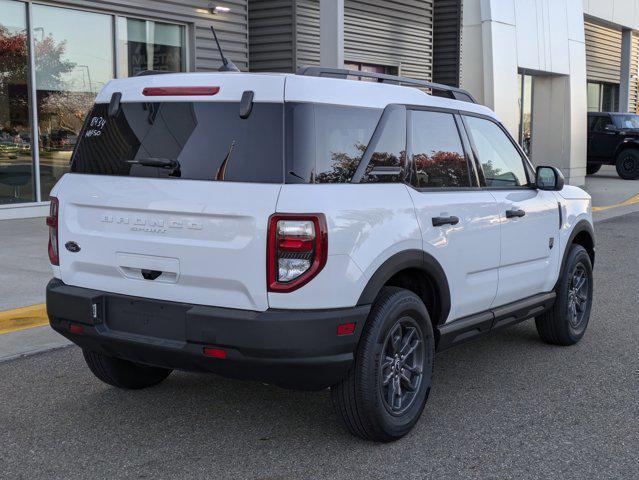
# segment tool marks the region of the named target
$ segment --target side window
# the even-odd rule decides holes
[[[286,183],[344,183],[350,181],[368,144],[382,113],[381,109],[351,107],[321,104],[290,102],[286,104],[285,115],[286,161],[285,165]]]
[[[405,181],[406,177],[406,109],[402,107],[391,110],[384,124],[381,134],[361,182],[364,183],[400,183]]]
[[[452,114],[417,110],[410,112],[410,123],[412,143],[412,154],[413,174],[411,178],[411,184],[417,188],[438,188],[467,187],[471,186],[468,163],[454,118]]]
[[[528,182],[522,156],[502,129],[495,122],[477,117],[467,116],[466,121],[469,128],[469,133],[474,143],[483,171],[487,187],[509,187],[526,186]]]
[[[613,123],[612,119],[608,116],[600,116],[599,118],[598,116],[594,126],[594,131],[599,132],[603,132],[605,131],[607,126],[613,124]]]

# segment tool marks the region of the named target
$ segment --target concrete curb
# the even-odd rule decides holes
[[[29,329],[16,331],[0,335],[0,363],[34,355],[40,353],[67,347],[74,344],[53,330],[48,326],[42,326]]]

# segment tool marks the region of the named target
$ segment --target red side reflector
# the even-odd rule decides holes
[[[346,335],[350,335],[354,333],[356,327],[356,323],[355,322],[352,322],[348,323],[342,324],[337,327],[337,335],[340,336]]]
[[[227,357],[227,352],[224,350],[219,348],[209,347],[204,347],[203,350],[203,355],[211,357],[221,359],[226,359]]]
[[[192,87],[150,87],[144,88],[142,92],[144,96],[209,96],[217,94],[220,90],[220,87],[201,87],[196,86]]]
[[[73,323],[69,325],[69,332],[75,334],[83,334],[84,332],[84,328],[82,325],[74,324]]]

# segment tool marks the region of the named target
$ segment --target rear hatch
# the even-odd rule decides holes
[[[128,295],[172,301],[261,311],[268,308],[266,286],[266,242],[268,218],[274,212],[283,177],[283,105],[284,77],[263,77],[257,82],[254,76],[239,74],[165,75],[115,81],[106,87],[88,117],[72,159],[71,174],[66,175],[54,192],[60,203],[59,237],[61,278],[66,284]],[[253,90],[253,108],[248,118],[240,118],[240,101],[243,90]],[[186,84],[190,86],[220,88],[180,91],[165,89]],[[121,92],[119,108],[115,100],[110,113],[108,103],[114,92]],[[146,96],[141,92],[151,83],[156,89]],[[67,242],[75,242],[80,248],[66,249]]]

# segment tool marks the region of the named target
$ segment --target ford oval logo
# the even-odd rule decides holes
[[[70,241],[65,244],[65,248],[70,252],[75,253],[79,252],[81,249],[79,245],[76,242]]]

